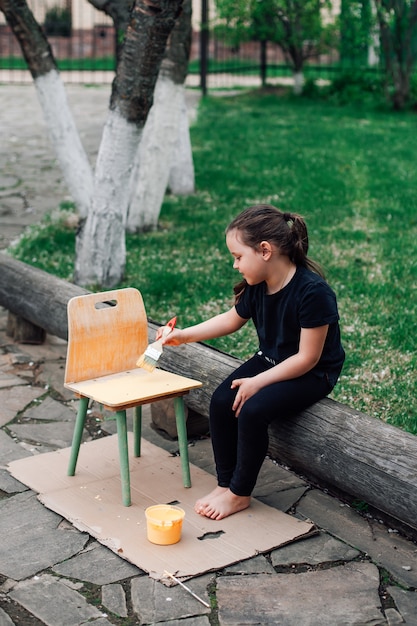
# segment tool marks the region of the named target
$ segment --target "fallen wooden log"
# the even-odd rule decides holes
[[[412,530],[417,531],[417,437],[330,399],[324,399],[294,417],[277,420],[270,428],[270,456],[320,485],[361,500]],[[44,329],[49,333],[65,339],[67,335],[67,318],[66,309],[68,300],[87,291],[4,255],[0,253],[0,306]],[[190,344],[172,348],[165,348],[160,365],[174,372],[202,380],[203,387],[190,393],[186,400],[189,407],[207,417],[211,394],[218,384],[242,362],[238,359],[202,344]],[[156,324],[149,323],[150,340],[154,337]]]
[[[15,315],[43,329],[48,333],[66,340],[68,335],[67,312],[67,302],[71,297],[88,293],[88,291],[78,286],[71,284],[45,272],[19,261],[1,252],[0,257],[0,305]]]
[[[275,422],[270,432],[270,449],[272,457],[289,466],[294,471],[312,479],[322,487],[327,487],[334,493],[341,492],[350,495],[354,500],[362,501],[391,518],[417,530],[417,437],[337,402],[327,397],[296,416]]]

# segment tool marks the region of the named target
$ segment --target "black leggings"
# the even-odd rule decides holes
[[[254,488],[268,448],[268,426],[274,420],[299,412],[329,394],[332,388],[327,378],[308,373],[298,378],[272,384],[263,388],[244,403],[238,418],[231,409],[238,389],[231,389],[232,380],[253,376],[272,367],[262,357],[255,355],[229,376],[215,391],[211,399],[210,412],[210,430],[219,486],[228,487],[235,494],[241,496],[250,496]]]

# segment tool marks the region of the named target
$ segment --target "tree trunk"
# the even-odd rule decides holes
[[[170,78],[160,74],[155,89],[155,100],[147,120],[136,155],[133,173],[131,179],[131,192],[128,211],[127,228],[129,232],[152,230],[156,229],[164,196],[169,182],[175,157],[181,147],[191,150],[191,144],[188,139],[188,146],[184,139],[180,142],[180,129],[189,137],[188,119],[180,124],[182,116],[187,116],[184,89],[183,85],[174,83]],[[192,155],[181,155],[185,166],[193,167]],[[178,171],[179,164],[177,164],[173,186],[177,185]],[[194,176],[192,176],[191,191],[194,191]],[[189,172],[183,172],[186,177],[190,179]]]
[[[299,72],[294,72],[293,76],[294,80],[293,91],[295,95],[300,95],[302,92],[304,87],[305,81],[303,71],[297,71]]]
[[[417,14],[417,0],[412,1],[408,7],[406,3],[385,3],[380,0],[375,0],[376,11],[379,26],[381,47],[385,64],[387,83],[390,81],[394,89],[391,98],[394,108],[401,111],[410,99],[410,81],[417,56],[414,43],[416,38]]]
[[[128,232],[156,229],[165,192],[169,183],[173,192],[194,193],[194,171],[185,98],[184,84],[187,72],[191,38],[191,0],[184,0],[182,13],[177,21],[170,38],[165,56],[161,66],[156,86],[154,103],[146,123],[136,157],[132,176],[127,225]]]
[[[151,108],[155,84],[165,50],[166,43],[181,9],[182,0],[136,0],[132,13],[112,90],[109,116],[105,126],[96,168],[93,203],[86,220],[77,237],[76,261],[74,278],[77,284],[86,285],[96,284],[111,289],[122,280],[125,266],[125,229],[127,216],[129,181],[135,155],[145,122]]]
[[[71,111],[69,107],[64,86],[62,82],[49,44],[42,30],[34,17],[25,0],[0,0],[0,8],[5,15],[7,21],[19,43],[32,75],[50,139],[54,148],[70,193],[73,198],[81,217],[86,217],[93,189],[93,180],[91,167],[79,137]]]
[[[53,70],[46,74],[35,78],[34,83],[50,139],[54,147],[68,189],[75,203],[78,212],[81,218],[86,218],[93,193],[93,172],[86,153],[81,142],[77,128],[68,103],[66,91],[58,71]]]
[[[190,55],[192,36],[192,0],[185,0],[183,4],[183,12],[173,32],[166,59],[172,63],[173,68],[170,72],[173,82],[179,87],[180,101],[179,116],[177,122],[177,131],[173,155],[170,166],[168,186],[173,194],[188,195],[195,192],[195,175],[189,127],[189,121],[185,95],[185,82],[188,71],[188,64]]]
[[[137,125],[128,121],[116,110],[109,113],[104,129],[96,165],[94,181],[94,194],[88,216],[76,238],[76,255],[74,271],[75,283],[81,285],[98,285],[111,288],[120,282],[124,274],[126,252],[125,245],[125,210],[128,200],[128,188],[131,171],[131,165],[140,138],[141,130]]]
[[[118,61],[120,58],[123,45],[123,36],[126,32],[129,21],[133,3],[133,0],[88,0],[90,4],[98,10],[103,12],[111,18],[113,22],[116,34],[115,49],[116,47],[116,67]]]
[[[174,152],[169,175],[168,186],[172,193],[178,195],[190,195],[194,193],[195,189],[195,175],[191,141],[189,127],[189,122],[187,106],[185,99],[185,87],[181,92],[181,106],[177,137],[174,148]]]

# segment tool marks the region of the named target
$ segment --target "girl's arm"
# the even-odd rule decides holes
[[[321,356],[328,330],[328,325],[314,328],[301,329],[299,349],[298,352],[275,366],[253,377],[233,380],[232,388],[238,388],[233,408],[237,417],[245,401],[255,394],[262,388],[274,383],[299,377],[311,370],[318,362]]]
[[[164,340],[164,345],[179,345],[185,343],[197,342],[215,338],[230,334],[240,329],[247,321],[247,320],[239,316],[236,311],[235,307],[233,307],[225,313],[220,314],[201,323],[184,329],[174,329]],[[157,338],[160,331],[158,329]]]
[[[328,330],[328,325],[324,325],[316,328],[302,328],[300,336],[299,350],[296,354],[288,358],[277,365],[259,375],[264,386],[274,383],[299,377],[308,372],[317,364],[320,359],[323,349]]]

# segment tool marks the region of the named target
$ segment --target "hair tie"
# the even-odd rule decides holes
[[[289,228],[292,229],[292,228],[294,224],[294,220],[293,216],[289,213],[284,213],[283,216]]]

